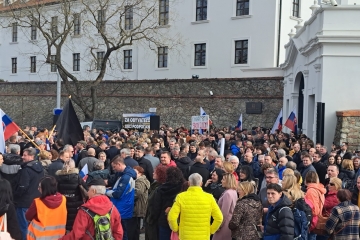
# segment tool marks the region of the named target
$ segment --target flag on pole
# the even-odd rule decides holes
[[[48,138],[46,138],[46,150],[50,151],[51,150],[50,143]]]
[[[277,130],[281,131],[282,129],[282,117],[283,113],[281,108],[279,115],[278,115],[276,120],[271,131],[272,134],[276,132],[274,131]]]
[[[238,121],[237,126],[236,128],[240,130],[242,130],[243,126],[242,114],[241,114]]]
[[[284,125],[290,129],[296,136],[297,134],[297,121],[296,106],[295,106]]]
[[[18,131],[19,131],[20,127],[18,127],[16,123],[12,121],[12,119],[0,109],[0,113],[2,121],[3,132],[4,138],[5,141],[9,139],[12,135]]]
[[[79,174],[81,178],[82,178],[85,182],[88,176],[89,171],[88,168],[88,164],[86,163],[81,170]]]
[[[0,153],[5,153],[6,148],[5,146],[4,131],[4,123],[2,123],[2,125],[0,127]],[[3,116],[3,112],[1,109],[0,111],[0,116],[1,120]]]
[[[84,136],[82,127],[81,126],[75,111],[72,104],[70,98],[64,107],[63,110],[56,123],[56,125],[58,132],[57,138],[63,140],[64,144],[69,144],[73,146],[75,146],[76,145],[78,141],[84,140]]]

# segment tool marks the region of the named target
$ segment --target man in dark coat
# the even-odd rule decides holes
[[[186,152],[182,151],[181,151],[179,155],[179,159],[175,161],[175,162],[177,166],[182,172],[185,178],[187,173],[192,165],[194,165],[194,161],[193,161],[188,157]]]
[[[321,184],[322,183],[325,187],[325,181],[326,177],[325,177],[327,173],[327,168],[325,164],[323,163],[319,152],[316,152],[313,157],[313,161],[312,165],[313,165],[318,175]]]
[[[297,170],[300,171],[301,169],[302,162],[300,148],[300,144],[296,143],[298,144],[294,144],[294,150],[295,152],[292,157],[293,158],[292,160],[296,163],[297,167]]]
[[[120,155],[124,160],[125,165],[130,167],[133,168],[135,166],[139,166],[138,162],[132,158],[131,159],[130,153],[131,153],[129,148],[124,148],[120,151]]]
[[[154,173],[153,167],[150,161],[144,157],[145,150],[144,149],[142,146],[137,146],[135,149],[135,158],[141,168],[142,167],[144,170],[144,174],[151,184],[153,181],[153,171]]]
[[[120,154],[120,150],[116,147],[116,141],[115,139],[111,139],[109,143],[110,143],[110,146],[108,150],[106,150],[106,153],[107,159],[110,159],[110,162],[115,156]]]
[[[51,163],[48,168],[48,174],[51,176],[56,177],[56,173],[57,171],[62,169],[65,162],[68,162],[70,160],[70,156],[68,152],[64,151],[61,151],[59,157],[60,158],[56,160]]]
[[[17,174],[20,169],[21,169],[21,165],[23,162],[22,157],[18,154],[20,154],[20,146],[16,144],[11,144],[9,145],[10,153],[8,154],[4,154],[3,157],[3,161],[4,161],[1,168],[0,169],[0,176],[10,182],[12,189],[14,192],[17,182]]]
[[[205,186],[206,181],[209,179],[210,173],[207,166],[204,162],[202,157],[198,156],[195,159],[194,163],[189,169],[188,173],[186,177],[187,180],[188,178],[191,174],[196,173],[200,174],[202,177],[203,182],[203,186]]]
[[[44,169],[39,161],[35,160],[36,150],[33,148],[28,148],[23,151],[23,163],[19,172],[18,173],[18,181],[14,193],[13,192],[17,216],[19,223],[20,228],[22,233],[23,239],[26,239],[27,233],[28,223],[25,217],[25,213],[30,206],[34,199],[40,196],[40,191],[39,193],[38,188],[40,181],[44,176]]]

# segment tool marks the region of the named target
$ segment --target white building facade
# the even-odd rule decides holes
[[[212,0],[158,0],[159,22],[161,34],[174,38],[179,37],[181,43],[177,48],[171,49],[163,46],[155,51],[150,50],[145,41],[121,48],[110,57],[106,74],[103,80],[115,80],[128,79],[132,80],[151,79],[186,79],[196,75],[202,78],[235,78],[283,76],[283,71],[279,66],[285,59],[285,51],[284,46],[288,40],[288,34],[291,28],[303,19],[309,19],[312,13],[309,7],[313,4],[313,0],[228,0],[224,1]],[[8,81],[55,81],[58,75],[55,67],[45,63],[44,53],[46,46],[40,33],[30,27],[23,27],[2,16],[0,22],[6,19],[9,23],[8,27],[0,27],[0,79]],[[81,80],[93,80],[97,73],[95,69],[91,67],[94,63],[90,59],[89,46],[84,43],[96,37],[97,32],[69,36],[62,53],[62,60],[69,71]],[[51,5],[49,9],[49,22],[61,21],[56,19],[56,5]],[[100,61],[103,53],[101,47],[92,51],[94,58]],[[74,33],[82,28],[82,21],[74,23]],[[136,10],[128,18],[136,17]]]
[[[337,118],[336,111],[355,109],[359,109],[360,96],[358,92],[360,69],[360,0],[338,0],[338,7],[330,4],[320,6],[316,4],[312,6],[314,13],[302,26],[296,26],[296,30],[289,34],[290,40],[286,47],[286,60],[281,66],[284,71],[284,100],[283,104],[284,120],[288,117],[293,108],[297,106],[298,126],[302,132],[315,141],[320,142],[322,138],[316,134],[321,133],[321,129],[323,123],[323,143],[330,148],[334,138]]]

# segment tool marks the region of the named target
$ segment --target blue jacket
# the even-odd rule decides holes
[[[282,174],[283,176],[283,172],[286,168],[286,166],[285,166],[281,168],[279,166],[277,167],[278,169],[278,174],[281,181],[283,177]]]
[[[239,146],[238,148],[235,144],[233,145],[231,145],[230,150],[231,148],[231,152],[234,153],[232,154],[236,156],[239,152],[240,150]]]
[[[127,165],[123,172],[116,173],[116,181],[112,189],[113,190],[107,190],[106,195],[109,196],[114,205],[115,205],[120,213],[122,219],[128,219],[132,218],[133,214],[134,206],[135,184],[135,180],[137,176],[136,172],[130,167]]]

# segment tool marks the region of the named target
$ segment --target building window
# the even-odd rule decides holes
[[[75,14],[74,15],[74,21],[73,19],[74,23],[73,21],[74,27],[74,35],[80,35],[81,31],[81,26],[80,15],[81,14],[77,13]]]
[[[99,32],[104,32],[105,30],[105,10],[98,10],[98,17],[97,24],[98,32],[101,33]]]
[[[73,71],[80,71],[80,53],[74,53],[73,56]]]
[[[132,50],[124,50],[124,69],[132,69]]]
[[[300,17],[299,10],[300,0],[293,0],[293,9],[292,16],[299,18]]]
[[[17,72],[17,58],[13,58],[11,59],[12,67],[12,74],[16,74]]]
[[[194,66],[205,66],[206,62],[206,44],[204,43],[202,44],[195,44],[195,57]]]
[[[51,72],[57,72],[57,67],[55,63],[51,63]],[[56,55],[51,55],[50,58],[51,61],[54,62],[56,61]]]
[[[105,52],[104,51],[102,52],[97,52],[97,70],[101,70],[101,69],[104,59]]]
[[[196,0],[196,21],[198,21],[207,20],[207,0]]]
[[[36,40],[37,38],[37,31],[36,20],[33,20],[31,26],[31,40]]]
[[[56,16],[54,17],[52,17],[51,20],[51,30],[52,38],[56,38],[58,35],[58,17]]]
[[[240,41],[235,41],[235,59],[234,63],[237,64],[247,64],[248,60],[248,40],[238,40]]]
[[[36,71],[36,56],[31,56],[30,58],[31,62],[30,71],[31,73],[35,73]]]
[[[237,16],[249,15],[249,0],[237,0],[236,15]]]
[[[167,68],[168,62],[168,47],[159,47],[158,50],[158,68]]]
[[[18,34],[18,24],[16,23],[12,23],[12,42],[17,42]]]
[[[131,6],[126,6],[125,9],[125,30],[131,30],[133,27],[133,7]]]
[[[159,25],[168,25],[169,19],[169,0],[159,0]]]

